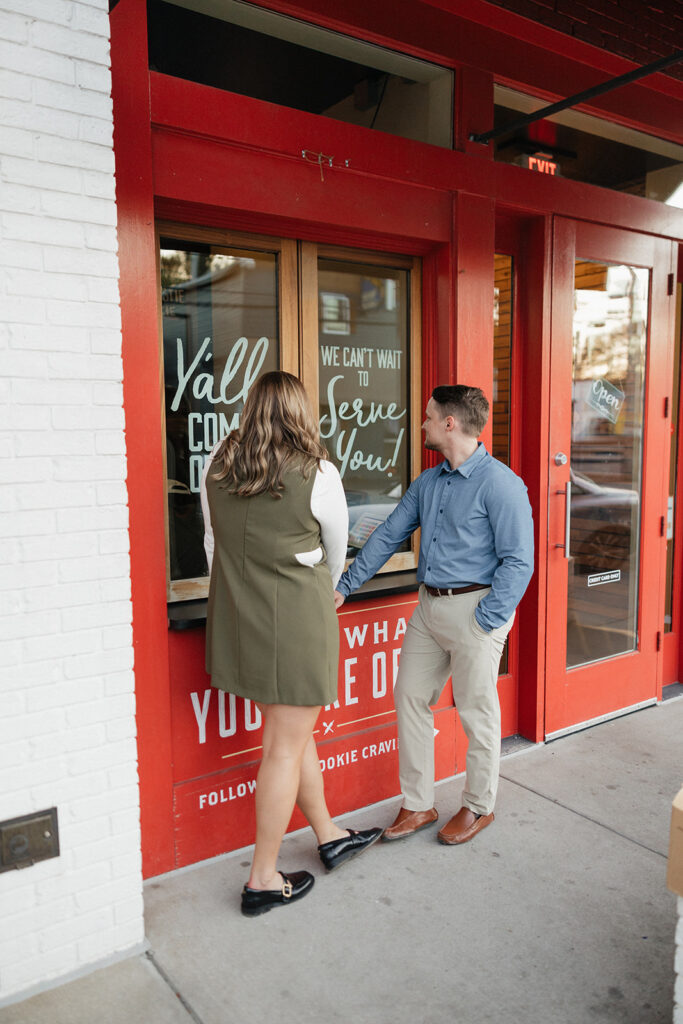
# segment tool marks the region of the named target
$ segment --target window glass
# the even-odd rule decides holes
[[[570,555],[568,586],[567,657],[568,669],[637,649],[644,397],[649,301],[649,272],[642,268],[577,260],[575,266],[575,308],[573,320],[573,369],[570,474]]]
[[[409,362],[411,347],[411,308],[419,308],[419,269],[414,260],[359,254],[320,249],[313,244],[189,229],[201,241],[182,240],[181,228],[169,224],[161,227],[160,272],[166,438],[168,595],[171,602],[207,597],[208,571],[204,550],[200,487],[204,466],[213,447],[237,426],[250,385],[262,374],[281,367],[301,375],[314,395],[317,376],[321,440],[341,472],[350,512],[349,558],[356,554],[370,534],[400,500],[412,477],[417,451],[410,434],[412,389],[418,388]],[[409,539],[388,562],[384,571],[414,570],[416,555]]]
[[[356,555],[376,526],[382,522],[400,500],[410,482],[409,407],[409,271],[320,258],[318,265],[319,315],[319,381],[321,437],[342,476],[350,513],[349,557]]]
[[[453,98],[453,71],[235,0],[148,0],[149,69],[195,82],[340,121],[444,147],[452,146]]]
[[[238,424],[248,388],[262,374],[279,367],[277,254],[226,248],[162,238],[160,254],[166,432],[166,453],[170,583],[172,592],[174,581],[201,578],[208,574],[203,545],[203,523],[198,493],[205,459],[216,443]]]
[[[494,142],[495,160],[519,165],[538,173],[580,181],[658,201],[672,206],[683,207],[683,147],[675,144],[572,109],[568,109],[500,136]],[[548,102],[499,86],[495,87],[494,128],[511,125],[526,114],[542,108]]]

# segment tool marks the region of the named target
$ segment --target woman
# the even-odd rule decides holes
[[[321,860],[329,871],[370,846],[383,834],[381,828],[359,831],[340,829],[329,816],[313,732],[321,707],[336,700],[339,638],[333,591],[343,568],[348,532],[348,516],[341,478],[319,442],[319,433],[302,383],[286,372],[270,372],[254,383],[246,400],[239,429],[227,436],[214,450],[203,475],[202,490],[206,548],[211,574],[207,619],[207,667],[215,687],[255,701],[263,716],[263,754],[256,785],[256,839],[250,877],[241,894],[241,912],[252,917],[301,898],[311,890],[315,878],[306,870],[287,874],[276,869],[277,856],[296,802],[316,833]]]

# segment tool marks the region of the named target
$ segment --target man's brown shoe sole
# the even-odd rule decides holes
[[[400,829],[403,822],[399,820],[403,815],[403,808],[395,824],[386,829],[382,837],[382,841],[396,841],[407,838],[426,828],[431,826],[438,821],[438,815],[435,810],[426,812],[411,812],[405,815],[403,819],[405,822],[412,816],[418,816],[429,815],[433,812],[434,817],[429,817],[420,824],[404,829]],[[398,830],[398,834],[392,834],[393,830]]]

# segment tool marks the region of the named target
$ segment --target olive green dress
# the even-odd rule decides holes
[[[316,472],[314,468],[307,481],[296,467],[284,473],[282,498],[276,499],[267,493],[245,498],[233,494],[208,471],[206,486],[215,544],[207,614],[206,666],[216,688],[267,704],[326,705],[337,699],[339,632],[334,602],[332,581],[325,557],[316,565],[301,564],[295,556],[321,548],[320,525],[311,513],[311,498]]]

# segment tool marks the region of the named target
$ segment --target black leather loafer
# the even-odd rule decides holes
[[[318,851],[323,864],[328,871],[332,871],[351,858],[367,849],[382,836],[383,831],[380,827],[364,831],[348,830],[350,834],[345,837],[320,845]]]
[[[312,889],[315,880],[313,875],[305,870],[286,874],[280,871],[284,881],[281,890],[258,890],[252,889],[245,885],[241,895],[241,911],[244,916],[256,916],[268,912],[274,907],[286,905],[304,897]]]

